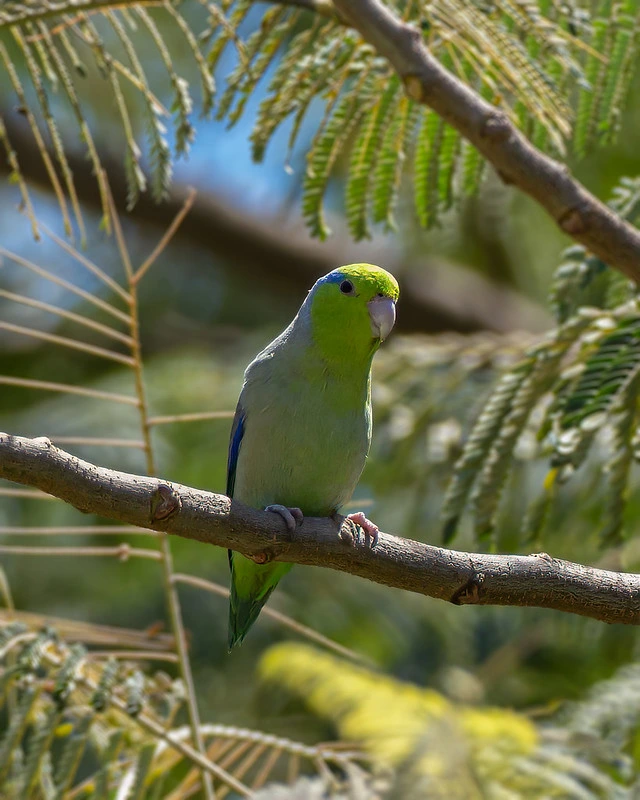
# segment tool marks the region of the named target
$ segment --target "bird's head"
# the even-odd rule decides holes
[[[340,267],[317,281],[309,294],[310,314],[313,337],[326,358],[344,361],[361,357],[370,357],[389,334],[395,323],[395,306],[399,296],[399,288],[396,279],[386,270],[370,264],[358,263]]]

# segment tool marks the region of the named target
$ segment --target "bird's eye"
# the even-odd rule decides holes
[[[340,291],[344,294],[351,294],[354,289],[352,282],[348,280],[344,280],[340,285]]]

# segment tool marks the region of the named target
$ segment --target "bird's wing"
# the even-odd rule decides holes
[[[239,400],[236,411],[231,431],[228,456],[227,473],[227,485],[226,492],[227,496],[232,497],[234,489],[236,472],[240,447],[244,432],[246,414]]]

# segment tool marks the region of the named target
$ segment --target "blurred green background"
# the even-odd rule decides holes
[[[247,118],[229,134],[221,123],[202,122],[188,161],[178,163],[171,198],[159,208],[146,198],[122,221],[134,263],[140,263],[153,248],[191,184],[199,191],[193,212],[140,285],[140,312],[147,389],[151,416],[233,410],[247,362],[290,321],[315,278],[337,265],[357,260],[376,262],[396,273],[402,288],[397,331],[375,359],[374,447],[353,503],[387,531],[434,543],[441,541],[438,514],[450,467],[497,374],[539,333],[552,325],[545,303],[551,277],[567,241],[535,205],[489,175],[478,197],[459,203],[433,232],[421,231],[401,196],[400,230],[357,245],[349,240],[343,223],[338,175],[330,192],[331,239],[323,245],[308,238],[298,211],[304,144],[293,155],[289,171],[283,167],[287,130],[279,132],[263,165],[251,164],[247,137],[259,97],[252,98]],[[379,671],[437,690],[465,703],[486,703],[519,709],[552,708],[560,701],[582,697],[590,686],[639,656],[637,630],[536,609],[456,607],[321,569],[297,567],[284,579],[269,604],[359,654]],[[259,690],[255,667],[269,645],[297,638],[295,633],[263,615],[241,648],[226,653],[227,601],[194,588],[180,588],[202,718],[255,727],[312,741],[335,733],[299,703]],[[143,629],[166,617],[159,564],[143,560],[2,556],[17,608]],[[0,429],[26,436],[140,438],[140,420],[134,408],[91,399],[0,384]],[[132,371],[103,359],[4,330],[0,336],[0,374],[132,394]],[[177,482],[223,492],[230,418],[154,426],[153,439],[158,474]],[[587,563],[607,564],[595,536],[602,509],[597,495],[599,472],[590,465],[560,495],[543,548],[552,555]],[[112,301],[109,291],[50,239],[35,243],[17,206],[17,189],[0,181],[0,245],[96,295]],[[621,176],[639,173],[640,83],[635,84],[618,143],[571,166],[588,188],[604,199]],[[0,264],[0,287],[109,322],[109,316],[4,255]],[[524,509],[544,476],[545,465],[527,462],[526,453],[512,476],[498,540],[500,552],[523,551],[517,532]],[[0,497],[0,527],[99,524],[59,502]],[[176,569],[228,585],[227,553],[192,542],[172,540]],[[101,335],[5,298],[0,296],[0,319],[104,345]],[[90,232],[86,255],[119,281],[124,276],[114,240],[99,230],[94,191],[88,184],[80,192]],[[88,75],[99,148],[106,154],[118,206],[124,205],[121,168],[114,158],[120,143],[108,124],[112,108],[100,102],[97,76]],[[14,129],[27,173],[37,188],[42,178],[25,126],[8,86],[0,86],[0,111]],[[68,445],[65,449],[109,467],[134,472],[146,469],[141,449]],[[38,216],[61,235],[58,210],[43,185],[34,192]],[[60,546],[127,541],[148,546],[147,538],[115,536],[56,537]],[[69,142],[80,187],[88,168]],[[628,519],[632,530],[639,500],[636,474]],[[53,544],[49,536],[29,536],[29,544]],[[636,561],[631,543],[623,555],[629,569]],[[473,549],[468,530],[454,546]],[[23,543],[27,538],[4,534],[1,543]],[[311,113],[306,141],[315,124]]]

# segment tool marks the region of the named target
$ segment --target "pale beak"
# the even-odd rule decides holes
[[[394,326],[396,317],[395,310],[395,303],[391,297],[376,297],[367,303],[369,313],[371,322],[371,328],[374,338],[379,338],[381,342],[386,339]]]

